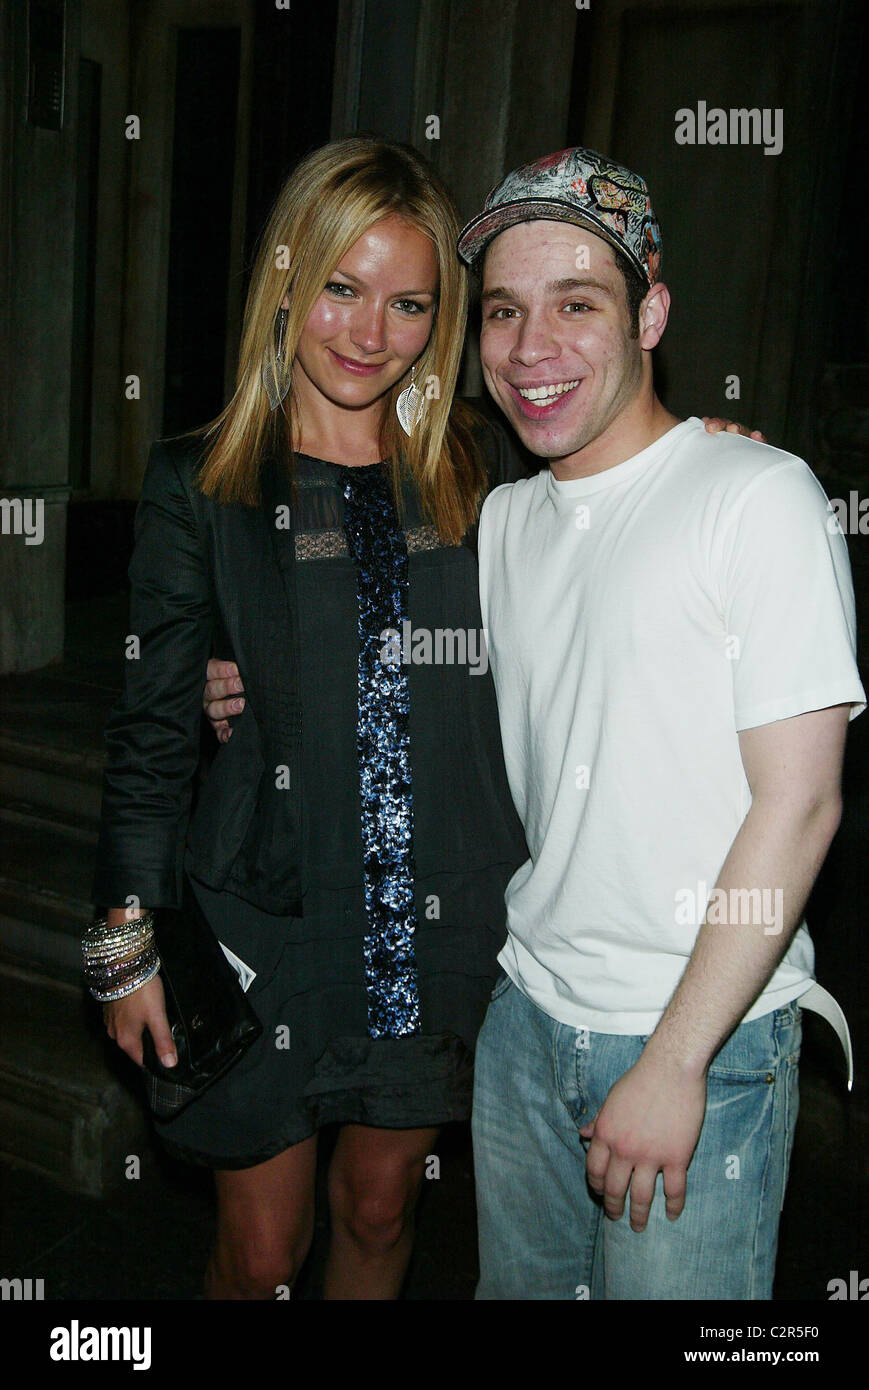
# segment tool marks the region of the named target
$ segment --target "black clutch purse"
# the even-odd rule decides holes
[[[176,1067],[166,1068],[159,1062],[149,1030],[143,1032],[143,1069],[148,1103],[155,1118],[168,1122],[238,1061],[254,1040],[262,1034],[262,1025],[248,1001],[236,973],[228,961],[203,912],[189,878],[185,870],[181,909],[159,908],[153,910],[156,944],[161,963],[159,974],[163,984],[167,1016],[178,1056]]]

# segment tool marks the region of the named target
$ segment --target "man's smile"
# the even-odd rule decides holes
[[[521,413],[528,419],[547,419],[557,414],[581,383],[582,378],[564,381],[525,386],[515,386],[508,382],[506,384]]]

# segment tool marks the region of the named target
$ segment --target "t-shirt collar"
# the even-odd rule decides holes
[[[567,500],[589,495],[617,485],[638,475],[662,456],[670,452],[682,435],[698,428],[704,432],[705,427],[699,417],[691,416],[676,425],[647,447],[618,465],[587,476],[559,481],[554,477],[550,468],[546,468],[546,484],[548,495],[557,504]]]

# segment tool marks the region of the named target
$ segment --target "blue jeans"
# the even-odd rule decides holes
[[[480,1250],[479,1299],[758,1300],[771,1298],[779,1224],[797,1114],[801,1011],[795,1002],[738,1027],[718,1053],[708,1073],[706,1116],[688,1173],[685,1209],[674,1223],[666,1218],[660,1173],[646,1231],[636,1234],[629,1226],[629,1199],[620,1221],[609,1220],[585,1181],[585,1142],[578,1130],[594,1118],[613,1084],[636,1062],[648,1037],[596,1033],[565,1026],[541,1011],[504,975],[497,982],[477,1045],[472,1123]]]

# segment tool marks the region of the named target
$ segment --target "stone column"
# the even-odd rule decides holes
[[[64,59],[65,97],[61,129],[38,128],[27,121],[28,66],[27,7],[16,0],[0,0],[0,31],[4,61],[0,70],[0,355],[0,661],[0,673],[27,671],[61,659],[63,650],[65,530],[68,493],[69,402],[75,194],[76,86],[80,0],[67,0]],[[28,514],[34,523],[28,538]]]

